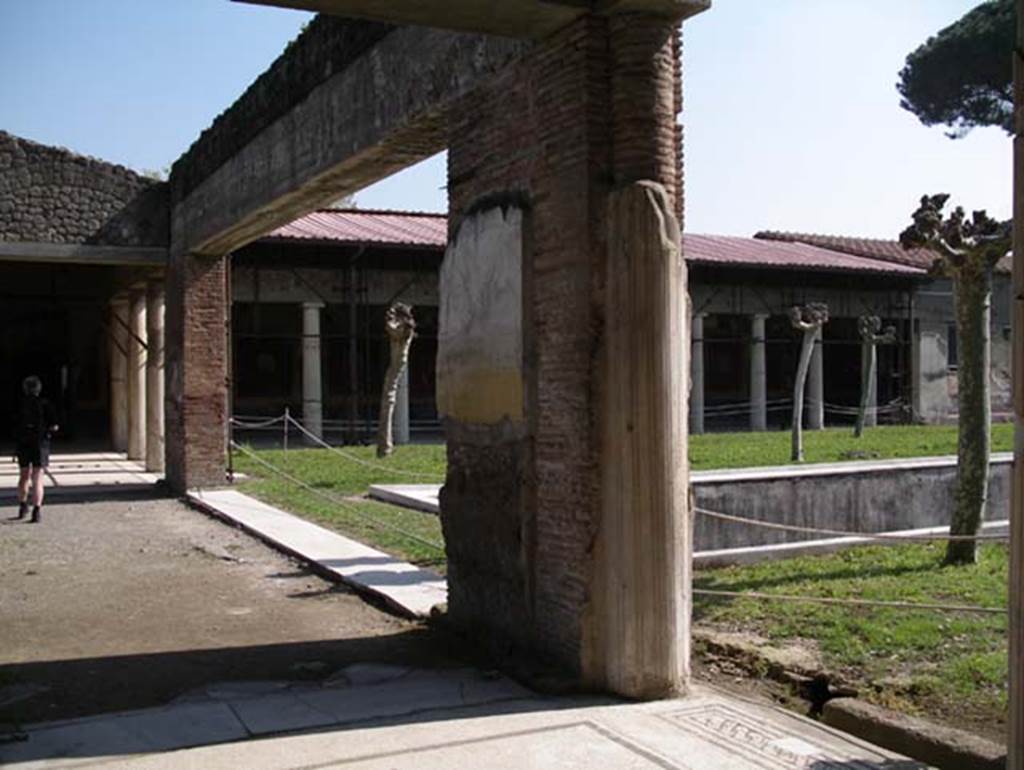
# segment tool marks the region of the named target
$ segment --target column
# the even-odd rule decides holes
[[[146,371],[146,467],[149,472],[163,473],[165,457],[164,392],[164,290],[163,283],[159,281],[152,281],[147,285],[146,300],[146,336],[147,342]]]
[[[227,265],[228,257],[204,256],[178,251],[172,247],[167,273],[165,315],[165,380],[166,478],[170,489],[178,495],[192,489],[224,484],[226,479],[227,393]]]
[[[409,386],[409,364],[403,370],[399,379],[397,395],[393,421],[393,439],[395,444],[408,444],[410,440]]]
[[[864,422],[864,427],[875,427],[877,424],[877,382],[878,377],[877,366],[871,359],[877,360],[877,350],[875,345],[869,346],[862,346],[862,367],[874,369],[874,376],[871,377],[868,384],[867,405]]]
[[[766,365],[766,322],[769,314],[753,314],[751,324],[751,348],[750,371],[750,431],[765,431],[767,427],[767,388]]]
[[[690,434],[704,434],[704,345],[703,334],[705,313],[697,313],[692,315],[691,340],[691,372],[690,395]]]
[[[303,405],[303,423],[308,431],[321,438],[323,433],[322,378],[320,315],[324,304],[320,302],[303,302],[302,381]]]
[[[808,389],[807,428],[812,429],[822,429],[824,425],[823,361],[822,331],[819,327],[815,337],[808,379]]]
[[[128,446],[128,357],[130,336],[128,332],[129,318],[129,304],[127,298],[115,298],[110,304],[109,342],[110,374],[110,429],[112,448],[117,452],[127,452]]]
[[[128,352],[128,459],[142,461],[146,460],[146,373],[147,361],[145,337],[146,333],[146,292],[141,289],[134,289],[130,295],[129,321],[130,333]]]

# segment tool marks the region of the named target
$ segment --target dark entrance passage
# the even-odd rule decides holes
[[[44,381],[44,394],[57,408],[61,425],[58,446],[81,448],[107,448],[109,433],[109,357],[107,347],[107,308],[113,285],[114,268],[34,264],[0,264],[0,445],[7,446],[12,442],[11,431],[24,377],[34,374]]]

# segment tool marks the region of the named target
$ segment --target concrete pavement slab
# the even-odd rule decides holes
[[[420,568],[307,521],[234,490],[194,490],[187,495],[193,503],[235,523],[264,540],[289,553],[314,564],[323,572],[330,573],[353,588],[378,596],[403,613],[416,617],[427,617],[433,607],[447,601],[447,585],[445,579],[436,573]]]
[[[530,770],[615,768],[681,770],[921,770],[926,765],[887,752],[812,721],[765,704],[750,702],[700,687],[687,698],[642,704],[580,698],[536,699],[453,709],[436,709],[409,717],[316,732],[134,757],[96,757],[96,764],[140,770],[211,770],[243,768],[250,770],[348,769],[379,770],[402,768],[449,770],[486,767],[501,770]],[[60,759],[47,767],[59,767]]]
[[[371,498],[405,507],[432,513],[440,513],[439,500],[440,484],[374,484],[369,487],[369,494]]]

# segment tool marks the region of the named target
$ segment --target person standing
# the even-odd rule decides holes
[[[23,393],[15,432],[16,454],[20,470],[18,488],[19,512],[17,519],[23,519],[28,512],[30,486],[31,490],[31,523],[40,523],[44,492],[43,474],[49,463],[50,438],[59,428],[54,407],[47,399],[41,398],[42,382],[38,376],[29,376],[22,383]]]

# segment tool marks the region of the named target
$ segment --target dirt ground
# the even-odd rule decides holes
[[[152,499],[46,504],[43,523],[35,525],[11,520],[13,508],[0,509],[0,723],[24,723],[157,705],[211,683],[230,680],[278,680],[321,679],[349,663],[369,661],[425,666],[464,666],[444,635],[385,613],[345,589],[320,578],[242,532],[170,499]]]

